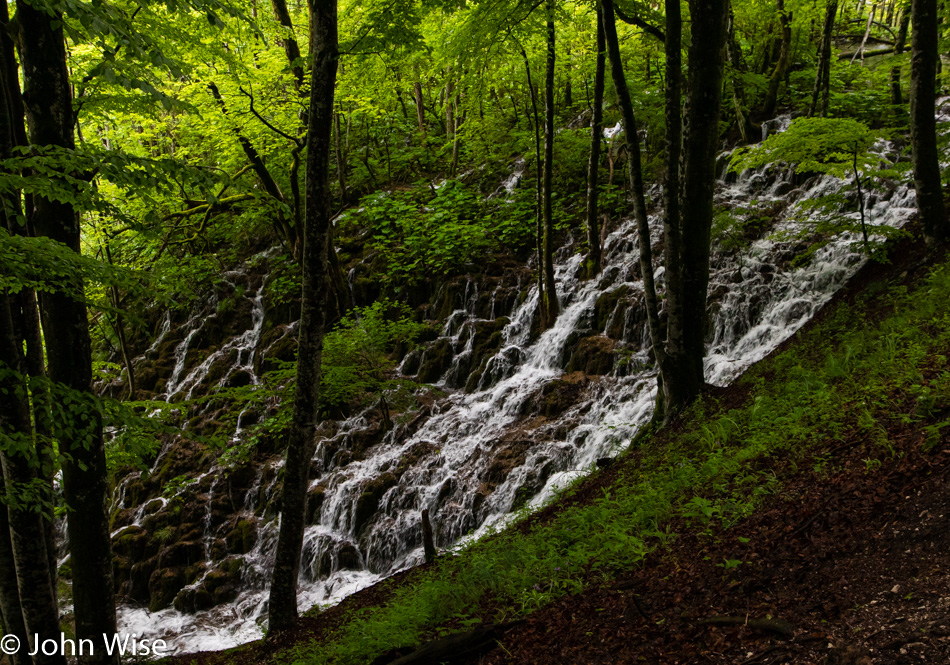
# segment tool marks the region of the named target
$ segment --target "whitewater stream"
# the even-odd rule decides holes
[[[558,252],[555,279],[562,312],[552,328],[530,341],[530,327],[537,305],[537,288],[531,286],[524,301],[509,312],[501,348],[490,361],[473,393],[451,389],[464,383],[476,317],[477,287],[473,281],[442,329],[442,339],[454,349],[454,361],[438,382],[448,396],[435,401],[428,416],[411,431],[399,424],[364,458],[337,465],[338,457],[327,453],[370,424],[362,414],[343,422],[334,438],[318,445],[313,485],[323,488],[323,501],[305,535],[299,595],[299,609],[335,602],[423,559],[420,523],[422,509],[429,509],[439,548],[451,548],[501,526],[523,505],[541,506],[567,483],[589,471],[599,458],[618,455],[652,414],[656,378],[649,361],[648,336],[642,308],[618,305],[606,327],[620,330],[627,358],[608,375],[582,379],[581,398],[557,417],[533,422],[524,415],[546,384],[563,378],[576,331],[593,334],[595,304],[603,294],[623,289],[626,304],[642,293],[633,221],[624,221],[605,238],[602,276],[586,281],[577,278],[583,257],[567,247]],[[793,267],[789,259],[799,241],[773,239],[802,228],[794,216],[795,203],[840,190],[849,183],[823,176],[796,186],[785,177],[760,170],[722,180],[716,202],[730,208],[789,204],[765,238],[756,240],[738,254],[714,251],[709,293],[714,294],[705,367],[708,382],[724,386],[805,324],[867,259],[858,251],[856,235],[844,233],[820,249],[804,267]],[[277,518],[261,526],[255,547],[242,556],[241,587],[237,600],[192,615],[169,609],[154,612],[127,606],[119,607],[120,630],[167,640],[174,653],[222,649],[262,637],[266,612],[267,585],[278,526]],[[223,380],[241,370],[256,384],[253,368],[264,317],[263,286],[245,292],[253,313],[250,327],[189,373],[184,371],[190,343],[206,322],[198,316],[187,323],[189,330],[174,352],[177,361],[164,391],[168,400],[192,395],[216,357],[233,352],[236,359]],[[874,191],[868,202],[871,224],[901,225],[915,213],[913,188],[899,185]],[[523,441],[524,458],[498,482],[489,483],[489,466],[500,441]],[[277,474],[263,468],[241,511],[253,518],[258,501],[274,488],[260,488]],[[369,517],[357,513],[368,484],[382,478],[391,478]],[[522,178],[524,163],[519,162],[501,190],[510,193]],[[654,241],[660,241],[661,219],[652,217]],[[656,268],[657,282],[663,284],[663,268]],[[773,130],[787,126],[787,119],[779,119]],[[241,275],[229,274],[226,278],[237,284]],[[218,466],[206,473],[225,474]],[[406,460],[409,468],[393,473]],[[221,490],[215,480],[210,494]],[[205,533],[208,544],[217,535]]]

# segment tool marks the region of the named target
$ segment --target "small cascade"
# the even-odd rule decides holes
[[[412,427],[402,424],[362,445],[377,422],[369,409],[340,423],[316,446],[301,567],[299,607],[333,603],[391,574],[422,562],[421,510],[430,511],[437,546],[448,549],[506,523],[521,508],[541,505],[563,486],[589,470],[599,458],[617,455],[652,414],[656,388],[644,311],[635,223],[628,219],[611,232],[604,241],[604,272],[598,279],[580,280],[583,257],[568,246],[556,257],[555,282],[562,311],[552,327],[540,334],[531,330],[539,300],[536,282],[519,279],[515,291],[527,290],[511,307],[495,307],[503,296],[499,288],[483,289],[472,279],[439,292],[450,305],[439,338],[403,360],[400,372],[420,364],[438,368],[430,380],[448,394],[425,407]],[[807,221],[796,218],[795,203],[841,189],[847,182],[819,176],[795,188],[783,175],[757,170],[720,183],[716,202],[739,210],[755,199],[758,207],[774,209],[773,237],[753,239],[739,252],[714,251],[709,289],[710,317],[706,380],[724,386],[800,328],[865,261],[849,232],[831,240],[799,267],[794,260],[803,248],[794,235]],[[148,615],[142,609],[122,608],[121,627],[144,636],[170,638],[178,652],[226,648],[261,636],[279,517],[265,518],[283,462],[262,469],[242,487],[251,487],[235,505],[236,519],[260,520],[257,540],[241,557],[241,589],[235,601],[189,615],[170,609]],[[235,360],[221,382],[244,370],[256,382],[253,366],[263,320],[262,287],[243,297],[252,301],[251,326],[208,357],[234,352]],[[913,189],[899,184],[868,203],[872,224],[900,225],[915,213]],[[581,337],[623,351],[624,362],[596,375],[569,367]],[[208,360],[185,372],[188,343],[201,325],[198,321],[180,345],[168,395],[189,396],[205,379]],[[475,382],[466,385],[478,341],[492,334],[498,342]],[[204,537],[209,555],[214,548],[211,502],[218,490],[218,470],[214,470]],[[782,117],[763,125],[763,132],[782,131],[790,119]],[[432,365],[437,350],[449,349],[452,362]],[[657,215],[650,220],[654,242],[661,238],[662,221]],[[663,271],[658,266],[653,277],[662,285]]]

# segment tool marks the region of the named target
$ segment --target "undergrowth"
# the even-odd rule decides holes
[[[636,456],[623,462],[615,482],[595,501],[569,507],[525,533],[514,528],[471,544],[455,555],[446,555],[414,585],[398,587],[388,605],[355,611],[346,625],[318,644],[300,644],[281,655],[280,661],[307,664],[365,663],[389,649],[410,645],[487,620],[502,621],[525,615],[564,595],[576,593],[640,562],[645,555],[673,539],[669,520],[679,515],[691,529],[712,534],[711,526],[730,526],[750,515],[781,483],[768,464],[774,457],[795,468],[810,463],[814,472],[824,473],[835,466],[834,452],[859,443],[877,453],[866,460],[870,473],[896,454],[888,439],[888,425],[910,425],[923,428],[933,443],[950,427],[950,374],[946,365],[950,345],[950,268],[941,264],[914,289],[876,283],[854,305],[838,305],[823,322],[802,334],[797,344],[751,370],[741,380],[750,393],[742,407],[726,410],[709,397],[692,407],[679,434],[645,439]]]

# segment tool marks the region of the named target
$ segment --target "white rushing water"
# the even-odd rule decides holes
[[[634,224],[626,220],[609,234],[604,244],[604,272],[597,280],[578,279],[582,257],[566,248],[558,254],[555,279],[562,310],[554,326],[532,341],[529,330],[537,305],[537,287],[531,286],[524,301],[510,312],[502,332],[503,346],[490,361],[475,392],[453,392],[432,406],[430,415],[412,431],[399,424],[363,458],[342,463],[336,451],[371,423],[361,414],[342,423],[334,437],[318,445],[312,488],[321,487],[324,499],[305,535],[299,607],[334,603],[388,575],[422,562],[421,510],[429,509],[438,546],[447,549],[505,523],[521,505],[538,506],[550,499],[560,487],[592,468],[598,458],[617,455],[651,416],[655,395],[655,377],[649,361],[648,338],[642,308],[626,306],[642,295]],[[800,328],[866,260],[856,249],[857,237],[845,232],[818,250],[804,267],[793,267],[789,260],[801,241],[757,239],[738,256],[715,252],[709,290],[713,297],[706,364],[707,381],[724,386]],[[262,525],[255,547],[241,558],[243,587],[236,601],[193,614],[126,607],[120,609],[120,629],[151,638],[165,638],[177,653],[227,648],[260,637],[266,612],[266,587],[279,524],[276,518]],[[594,311],[599,297],[623,289],[624,296],[605,327],[617,329],[618,317],[624,317],[618,346],[628,352],[626,366],[602,377],[565,376],[564,368],[578,330],[594,335]],[[731,207],[791,204],[837,191],[847,184],[829,177],[814,178],[797,188],[761,169],[719,186],[718,203]],[[253,300],[252,326],[186,374],[184,366],[189,344],[204,322],[196,320],[175,352],[177,362],[165,390],[168,397],[188,395],[202,382],[211,358],[237,350],[233,371],[252,369],[263,320],[262,288],[247,297]],[[472,281],[462,297],[462,306],[447,319],[441,336],[455,351],[454,362],[438,381],[442,387],[463,385],[477,317],[478,286]],[[902,225],[915,211],[913,189],[902,185],[876,193],[868,211],[872,224]],[[572,385],[580,397],[554,418],[528,418],[541,392],[555,380]],[[771,231],[776,235],[797,231],[803,224],[785,211]],[[253,518],[263,471],[240,513]],[[499,450],[511,450],[509,467],[493,465]],[[762,131],[782,130],[788,123],[779,118]],[[654,240],[660,240],[660,219],[653,218]],[[514,188],[521,176],[517,166],[509,180]],[[217,534],[205,533],[209,544]],[[662,284],[661,267],[655,277]]]

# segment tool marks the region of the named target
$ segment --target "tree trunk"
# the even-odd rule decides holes
[[[808,115],[813,117],[817,111],[822,118],[827,116],[830,91],[830,75],[832,36],[835,17],[837,13],[837,0],[829,0],[826,10],[822,31],[819,58],[819,64]],[[819,108],[819,96],[822,102]]]
[[[454,103],[455,89],[454,82],[452,78],[452,68],[449,64],[446,68],[445,101],[445,114],[446,134],[447,138],[453,138],[455,131],[455,110]]]
[[[269,597],[269,632],[278,632],[290,628],[297,619],[297,587],[302,547],[310,464],[315,448],[323,338],[326,316],[328,238],[331,203],[329,180],[329,158],[332,147],[333,101],[338,59],[337,0],[310,0],[312,75],[308,134],[309,141],[306,165],[306,216],[304,237],[301,311],[298,344],[298,360],[293,410],[293,425],[290,432],[282,489],[280,528]]]
[[[416,107],[418,127],[422,140],[424,141],[426,137],[425,120],[425,110],[422,86],[421,82],[417,81],[414,84],[414,94]]]
[[[668,334],[669,370],[664,373],[665,417],[666,423],[698,395],[704,383],[703,365],[707,291],[709,276],[711,228],[713,216],[713,197],[716,179],[715,161],[719,143],[719,126],[723,72],[723,55],[728,0],[689,0],[692,25],[702,25],[704,30],[692,30],[688,64],[686,130],[684,144],[684,166],[681,201],[682,275],[682,298],[681,315],[668,318]],[[682,339],[682,347],[677,346],[677,339]]]
[[[553,256],[553,212],[552,207],[553,161],[555,94],[554,80],[555,76],[555,43],[554,0],[547,0],[547,19],[546,28],[547,38],[545,94],[545,125],[543,187],[543,202],[544,236],[543,241],[544,263],[544,278],[545,288],[543,306],[545,313],[546,327],[552,326],[559,313],[559,306],[554,279]]]
[[[100,415],[91,400],[91,351],[86,308],[82,296],[83,284],[80,277],[70,285],[73,295],[60,291],[45,294],[41,303],[50,381],[71,391],[72,398],[87,402],[84,409],[60,409],[56,417],[62,465],[64,497],[69,510],[67,524],[74,577],[73,590],[77,638],[98,641],[116,632],[113,572],[107,503],[108,485]],[[62,27],[53,28],[50,15],[19,0],[17,4],[27,117],[31,143],[38,146],[56,146],[74,149],[72,104]],[[69,204],[35,197],[33,220],[39,233],[80,252],[80,231],[78,215]],[[103,648],[92,654],[79,657],[80,663],[118,663],[118,655],[108,656]]]
[[[791,47],[791,13],[785,11],[784,0],[778,0],[778,9],[781,25],[781,38],[778,59],[770,77],[765,100],[763,106],[763,115],[769,119],[774,114],[777,103],[778,90],[782,80],[785,76],[789,63]]]
[[[29,644],[27,631],[21,607],[12,543],[8,509],[6,505],[0,505],[0,615],[5,633],[15,635],[21,645]],[[29,665],[32,661],[24,647],[11,656],[13,665]],[[6,489],[0,473],[0,496],[6,496]]]
[[[632,103],[623,68],[616,28],[613,0],[602,0],[603,22],[606,47],[616,94],[621,111],[624,134],[628,155],[628,173],[633,200],[634,216],[637,224],[640,255],[640,264],[644,286],[648,323],[653,349],[658,360],[663,356],[657,297],[655,287],[649,224],[646,210],[638,133]]]
[[[665,46],[666,68],[665,110],[666,116],[666,179],[664,191],[664,233],[665,239],[664,250],[666,290],[665,303],[667,320],[677,322],[683,319],[685,266],[683,256],[682,217],[680,207],[681,194],[682,122],[682,18],[679,0],[666,0],[666,39]],[[675,388],[676,380],[665,381],[665,376],[674,374],[684,362],[685,345],[682,326],[668,324],[665,342],[661,353],[656,353],[659,372],[658,400],[655,419],[666,418],[668,414],[666,388],[668,384]]]
[[[596,42],[597,48],[591,124],[591,142],[588,169],[587,198],[586,214],[588,243],[587,276],[594,277],[600,273],[602,266],[602,253],[600,239],[598,201],[598,182],[601,148],[603,140],[603,104],[605,81],[605,70],[606,50],[601,9],[599,4],[596,9],[597,31]]]
[[[298,90],[302,87],[304,80],[304,69],[298,44],[294,36],[294,27],[287,7],[286,0],[271,0],[273,11],[278,21],[288,32],[279,39],[283,45],[287,59],[295,80],[295,86]]]
[[[540,120],[537,101],[537,94],[532,82],[530,64],[525,51],[522,47],[521,52],[524,63],[532,107],[535,140],[536,174],[536,205],[535,209],[536,225],[536,251],[538,266],[538,285],[539,293],[538,306],[541,331],[547,328],[546,320],[545,299],[544,295],[545,291],[543,239],[542,206],[543,195],[540,126]]]
[[[334,116],[335,129],[334,133],[335,141],[335,153],[337,170],[339,185],[341,189],[341,208],[345,205],[347,198],[347,192],[345,176],[345,163],[343,157],[341,145],[340,124],[340,113],[335,113]]]
[[[0,449],[0,462],[3,468],[4,510],[8,510],[10,544],[15,565],[16,581],[26,636],[39,635],[39,639],[58,639],[60,631],[58,614],[48,562],[42,514],[34,509],[29,496],[20,494],[31,490],[37,478],[38,459],[33,443],[30,408],[27,393],[25,364],[13,316],[13,297],[3,294],[0,298],[0,367],[17,373],[0,375],[0,390],[7,396],[4,409],[0,410],[0,433],[4,442]],[[65,663],[65,658],[38,654],[36,663]],[[13,589],[8,589],[4,584],[4,613],[12,602]],[[15,609],[10,608],[12,632],[17,629]],[[21,649],[29,649],[30,641],[21,641]]]
[[[910,7],[904,6],[901,10],[900,21],[895,41],[895,46],[894,51],[897,56],[901,55],[905,51],[907,32],[909,27],[910,15]],[[890,83],[892,105],[899,106],[903,104],[903,100],[901,88],[901,67],[899,64],[892,67]]]
[[[912,37],[910,105],[914,179],[921,224],[925,237],[929,243],[946,240],[948,236],[947,215],[943,200],[936,136],[935,105],[935,81],[938,56],[938,17],[936,0],[912,0]]]

